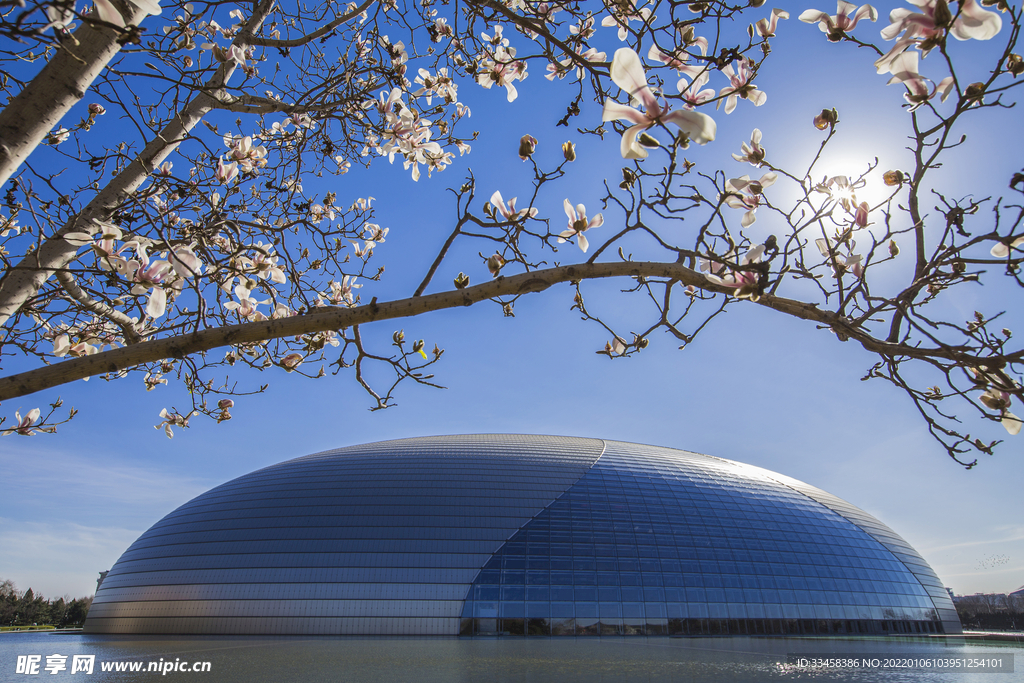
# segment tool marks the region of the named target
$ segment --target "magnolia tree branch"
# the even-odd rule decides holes
[[[120,372],[142,364],[181,358],[220,347],[258,343],[267,340],[341,329],[378,321],[413,317],[434,311],[472,305],[486,300],[543,291],[558,283],[617,277],[645,278],[658,277],[720,293],[734,291],[711,283],[703,274],[677,263],[619,262],[615,263],[591,263],[550,268],[507,277],[501,276],[490,282],[457,290],[380,303],[376,301],[352,308],[324,308],[302,315],[222,327],[132,345],[62,362],[0,379],[0,401],[23,396],[96,375]],[[757,303],[783,313],[829,327],[859,342],[865,349],[881,355],[923,359],[942,359],[962,363],[980,364],[985,360],[948,348],[930,348],[914,347],[877,340],[850,325],[843,317],[810,304],[764,294]],[[1018,352],[1013,359],[1024,360]]]

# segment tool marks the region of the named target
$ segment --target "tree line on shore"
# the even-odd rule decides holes
[[[975,630],[1024,630],[1024,597],[1017,595],[993,594],[980,594],[976,595],[957,597],[955,601],[957,612],[964,629]]]
[[[66,595],[55,599],[48,599],[36,593],[30,588],[23,592],[19,591],[13,581],[4,578],[0,583],[0,626],[27,626],[47,624],[60,628],[83,625],[93,598],[92,596],[77,598],[72,598]]]

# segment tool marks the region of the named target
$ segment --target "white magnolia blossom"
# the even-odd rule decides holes
[[[773,172],[767,172],[759,180],[753,181],[746,175],[726,181],[726,192],[723,197],[724,203],[731,208],[747,209],[741,221],[741,225],[745,228],[752,224],[756,221],[755,212],[761,202],[761,196],[764,189],[774,184],[779,176]]]
[[[615,102],[610,99],[606,100],[603,111],[603,121],[624,120],[634,124],[623,134],[621,148],[622,158],[641,159],[648,157],[648,152],[640,145],[639,138],[640,134],[654,125],[672,123],[678,126],[689,139],[702,145],[715,139],[716,125],[711,117],[699,112],[680,110],[671,112],[659,103],[647,83],[646,76],[640,59],[636,52],[629,48],[621,48],[615,52],[610,74],[614,83],[629,94],[632,101],[637,102],[644,108],[642,112],[632,107]]]
[[[588,241],[584,233],[588,230],[603,225],[603,215],[599,213],[589,220],[586,215],[586,210],[584,204],[579,204],[574,207],[567,197],[563,204],[568,220],[568,228],[559,235],[558,242],[562,243],[573,237],[577,238],[577,244],[585,254],[589,247]]]

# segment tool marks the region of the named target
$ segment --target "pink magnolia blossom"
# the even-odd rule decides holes
[[[118,272],[128,280],[135,283],[132,288],[132,294],[139,295],[145,294],[148,289],[150,294],[146,309],[147,314],[154,318],[158,318],[164,315],[166,309],[167,295],[165,288],[175,277],[172,264],[167,260],[156,260],[149,257],[147,247],[140,244],[135,247],[137,258],[126,261],[119,265]]]
[[[724,196],[724,203],[731,208],[748,209],[741,220],[741,225],[745,228],[752,224],[756,221],[755,211],[761,202],[761,196],[764,189],[772,185],[777,179],[777,174],[773,172],[765,173],[758,181],[753,181],[746,175],[736,179],[726,180],[726,192]]]
[[[895,56],[890,65],[890,69],[893,76],[886,84],[903,83],[908,91],[903,95],[907,102],[911,104],[909,111],[913,111],[930,100],[937,94],[941,94],[940,101],[945,101],[952,90],[955,83],[952,76],[947,76],[937,85],[918,73],[919,52],[914,51],[907,51]]]
[[[741,149],[742,155],[732,154],[732,156],[736,161],[747,162],[756,167],[762,166],[767,151],[760,145],[762,134],[760,130],[756,128],[752,131],[751,139],[749,144],[745,142],[741,144]]]
[[[739,298],[744,298],[756,301],[760,297],[759,274],[756,270],[744,268],[761,261],[766,247],[761,244],[750,248],[736,268],[729,266],[727,262],[735,256],[732,250],[721,259],[705,258],[700,259],[701,270],[706,273],[705,278],[715,284],[736,290],[733,295]]]
[[[636,0],[621,0],[610,5],[616,10],[612,15],[604,17],[601,23],[602,27],[618,27],[617,36],[620,41],[625,41],[629,34],[628,30],[630,22],[636,20],[646,24],[653,19],[650,8],[644,7],[636,10]]]
[[[28,436],[34,435],[40,431],[48,431],[33,428],[33,424],[39,419],[40,413],[40,409],[34,408],[25,415],[24,419],[20,414],[20,409],[14,415],[18,426],[4,430],[3,435],[6,436],[13,434]]]
[[[631,99],[644,107],[644,112],[607,99],[603,110],[603,121],[624,120],[634,124],[623,133],[621,148],[622,158],[633,159],[647,158],[648,152],[640,144],[638,138],[641,133],[654,125],[672,123],[679,127],[690,139],[702,145],[715,139],[716,125],[712,118],[702,113],[682,110],[672,112],[660,105],[647,83],[646,76],[640,59],[636,52],[629,48],[621,48],[615,52],[610,74],[614,83],[630,95]]]
[[[1016,435],[1020,433],[1023,420],[1008,410],[1011,403],[1011,395],[1007,392],[995,387],[990,387],[979,397],[979,401],[987,407],[1000,413],[1001,423],[1010,435]]]
[[[917,47],[925,57],[930,50],[941,42],[947,30],[942,18],[938,22],[935,17],[940,0],[908,0],[918,11],[898,7],[890,13],[890,25],[881,31],[882,39],[889,40],[899,37],[889,51],[875,62],[878,73],[888,73],[895,58],[912,47]],[[974,0],[962,0],[959,4],[959,14],[948,31],[958,40],[989,40],[1000,32],[1002,23],[999,14],[984,9]]]
[[[326,296],[326,303],[334,305],[351,307],[355,305],[356,301],[353,290],[363,286],[355,283],[357,278],[353,276],[345,275],[341,283],[333,281],[330,284],[330,292]]]
[[[562,243],[573,237],[577,237],[577,242],[582,252],[586,253],[589,247],[588,241],[584,234],[589,229],[603,226],[603,214],[596,214],[592,219],[588,220],[584,204],[579,204],[574,207],[566,197],[564,201],[564,207],[568,220],[568,228],[559,235],[558,242]]]
[[[754,28],[759,35],[764,38],[774,37],[777,28],[777,24],[780,19],[787,19],[790,17],[789,12],[775,8],[768,19],[762,19],[756,22]]]
[[[160,411],[159,416],[164,420],[153,428],[157,429],[163,428],[168,438],[173,438],[172,426],[176,426],[184,428],[188,428],[188,419],[195,413],[190,413],[184,416],[176,412],[169,411],[165,408]]]
[[[862,255],[852,253],[856,243],[851,240],[848,244],[848,254],[833,253],[826,238],[819,238],[815,240],[817,248],[832,269],[833,277],[839,278],[846,272],[850,272],[857,278],[861,278],[863,274],[863,270]]]
[[[691,110],[700,105],[712,100],[716,95],[716,90],[709,88],[701,89],[709,80],[706,66],[691,66],[684,69],[684,74],[689,75],[693,80],[688,83],[686,78],[682,78],[677,82],[677,87],[685,103],[685,109]]]
[[[218,166],[215,173],[215,176],[218,181],[224,184],[230,183],[238,174],[239,170],[239,166],[237,162],[225,163],[222,157],[218,159]]]
[[[799,16],[799,20],[806,23],[818,23],[820,30],[825,33],[829,41],[836,42],[841,40],[846,33],[853,30],[861,19],[867,18],[871,21],[877,20],[877,11],[870,5],[865,4],[858,8],[855,4],[844,0],[838,0],[837,7],[837,15],[830,16],[820,10],[806,10]]]
[[[490,202],[505,221],[517,221],[528,216],[532,218],[536,216],[539,211],[533,207],[526,209],[515,209],[516,197],[511,198],[506,205],[499,191],[495,191],[490,198]]]
[[[519,94],[513,84],[517,80],[525,80],[527,74],[525,61],[515,60],[515,48],[499,46],[492,52],[486,52],[487,57],[481,61],[480,69],[476,76],[477,82],[486,89],[490,89],[494,85],[505,87],[507,91],[507,102],[513,102]]]
[[[229,301],[224,304],[225,310],[234,310],[241,318],[257,322],[266,319],[264,315],[257,310],[257,306],[268,303],[267,299],[260,301],[253,298],[251,289],[243,283],[235,286],[234,291],[237,301]]]
[[[556,78],[561,79],[570,73],[575,65],[577,80],[583,79],[585,70],[581,62],[596,63],[600,63],[606,61],[606,53],[597,51],[597,48],[590,48],[583,53],[573,56],[568,56],[564,59],[557,62],[552,62],[548,64],[546,68],[548,72],[545,76],[545,78],[552,81]]]
[[[739,98],[750,101],[756,106],[762,106],[768,97],[765,92],[757,90],[757,86],[749,82],[755,75],[753,68],[753,61],[745,58],[736,61],[732,64],[727,65],[720,71],[730,79],[730,85],[720,90],[719,96],[728,95],[724,112],[729,115],[735,108]]]
[[[119,27],[125,27],[125,20],[120,11],[108,0],[94,0],[94,6],[95,12],[99,19]],[[161,15],[161,10],[159,3],[155,0],[133,0],[133,4],[143,10],[148,15]]]

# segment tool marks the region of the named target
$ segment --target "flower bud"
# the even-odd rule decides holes
[[[401,331],[396,331],[393,335],[393,340],[394,344],[400,344],[404,342],[404,330],[399,330]]]
[[[91,115],[101,115],[105,113],[105,108],[101,105],[97,103],[91,103],[88,108]]]
[[[470,281],[469,277],[462,272],[460,272],[458,276],[454,280],[454,284],[457,289],[464,289],[469,286]]]
[[[982,82],[976,82],[969,85],[966,89],[964,94],[967,99],[976,102],[981,102],[985,88],[985,84]]]
[[[302,363],[303,359],[302,355],[298,353],[289,353],[281,359],[280,364],[286,371],[291,372]]]
[[[891,187],[901,185],[904,181],[904,176],[902,172],[897,170],[892,170],[884,172],[883,176],[883,181],[885,185]]]
[[[936,28],[945,28],[951,25],[953,17],[946,0],[936,0],[934,9],[933,18]]]
[[[234,401],[231,399],[221,399],[218,403],[218,408],[222,410],[227,410],[234,407]]]
[[[520,139],[519,154],[520,159],[524,161],[531,157],[535,150],[538,140],[531,135],[525,135]]]
[[[888,247],[889,253],[891,257],[896,257],[900,252],[899,248],[897,244],[894,239],[891,239]]]
[[[655,148],[660,147],[659,141],[650,135],[645,132],[642,132],[639,137],[638,141],[641,146],[649,148]]]
[[[567,162],[572,162],[576,160],[575,146],[570,140],[562,144],[562,149],[564,157]]]
[[[1024,60],[1019,54],[1012,53],[1007,57],[1006,70],[1010,72],[1015,77],[1023,73],[1024,73]]]
[[[489,270],[493,277],[497,277],[500,272],[501,268],[505,265],[505,261],[501,255],[496,253],[486,259],[486,263]]]
[[[823,109],[820,114],[813,118],[813,125],[819,130],[823,130],[826,128],[834,128],[838,121],[838,114],[836,108],[830,109]]]

